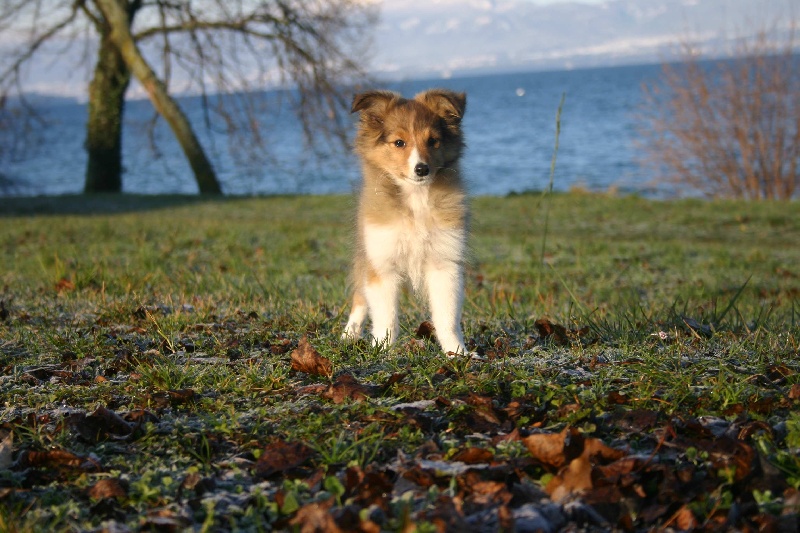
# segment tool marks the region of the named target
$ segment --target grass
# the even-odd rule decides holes
[[[464,324],[469,346],[489,361],[445,361],[432,342],[414,338],[415,329],[426,317],[423,305],[405,295],[399,345],[383,352],[365,343],[346,345],[338,340],[346,315],[346,288],[353,200],[348,197],[297,197],[211,200],[182,197],[82,197],[0,200],[0,436],[14,434],[0,450],[0,530],[88,530],[113,522],[130,529],[259,530],[300,528],[320,506],[344,529],[355,523],[396,531],[412,525],[423,531],[465,522],[473,529],[498,530],[507,514],[520,521],[525,503],[547,504],[546,482],[563,474],[533,457],[524,443],[530,433],[576,428],[584,435],[697,476],[669,501],[656,501],[668,476],[648,463],[634,472],[645,496],[602,496],[596,485],[582,497],[601,514],[582,518],[560,507],[561,522],[600,528],[784,526],[797,518],[800,482],[798,394],[800,387],[800,221],[795,203],[661,201],[576,193],[550,195],[547,223],[539,195],[474,199]],[[290,354],[303,336],[334,366],[331,378],[291,370]],[[382,385],[397,377],[383,392],[337,403],[327,394],[347,372],[360,384]],[[457,471],[453,458],[474,448],[490,450],[494,470]],[[494,501],[473,484],[474,476],[498,485]],[[723,433],[748,453],[746,461],[723,446]],[[95,409],[102,406],[125,419],[128,430]],[[101,479],[121,484],[119,493],[100,493]],[[277,447],[280,442],[303,445],[289,453]],[[563,326],[563,336],[547,334],[547,326]],[[43,454],[63,450],[80,459]],[[702,485],[703,495],[685,488]]]

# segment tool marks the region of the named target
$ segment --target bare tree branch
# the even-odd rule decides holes
[[[783,33],[777,25],[769,31],[763,29],[754,36],[739,39],[735,57],[713,62],[702,62],[689,44],[684,46],[683,63],[663,66],[660,80],[644,87],[645,102],[639,113],[642,148],[646,163],[654,169],[661,180],[692,192],[714,197],[732,197],[750,199],[792,199],[800,192],[798,166],[800,158],[800,80],[796,50],[795,25]]]

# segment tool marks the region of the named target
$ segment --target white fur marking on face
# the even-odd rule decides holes
[[[408,177],[413,180],[419,179],[415,172],[415,168],[418,163],[420,163],[419,152],[415,146],[412,150],[408,160]]]

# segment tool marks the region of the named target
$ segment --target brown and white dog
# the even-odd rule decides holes
[[[355,143],[356,153],[361,157],[363,176],[357,218],[357,235],[353,274],[354,291],[351,311],[343,338],[358,338],[368,313],[371,319],[373,343],[390,345],[398,336],[398,302],[401,283],[409,281],[416,293],[426,294],[437,339],[446,354],[466,354],[460,322],[463,299],[467,216],[466,195],[460,175],[459,161],[464,145],[461,124],[466,104],[466,94],[434,89],[407,99],[394,92],[374,91],[355,95],[351,112],[360,112],[360,123]]]

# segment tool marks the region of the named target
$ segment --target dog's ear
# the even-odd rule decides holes
[[[463,117],[466,106],[466,94],[443,89],[432,89],[416,95],[415,99],[425,105],[444,120],[448,127],[457,130]]]
[[[384,116],[387,110],[392,103],[397,101],[402,97],[393,91],[371,91],[360,93],[355,95],[351,106],[351,113],[362,112],[362,120],[381,123],[380,117]]]

